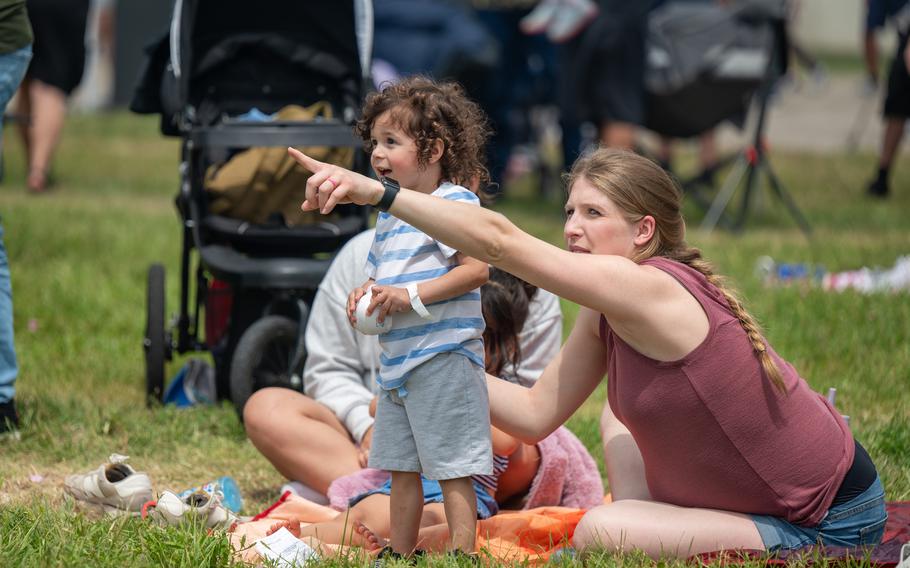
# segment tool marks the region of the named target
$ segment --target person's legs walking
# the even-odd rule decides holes
[[[910,116],[910,73],[903,56],[908,44],[908,35],[903,35],[900,39],[897,50],[891,64],[883,112],[885,123],[877,175],[867,187],[867,192],[870,196],[885,198],[889,193],[889,181],[890,171],[903,136],[906,121]]]
[[[48,173],[53,155],[60,139],[66,113],[66,94],[59,89],[36,79],[31,79],[28,83],[27,94],[29,98],[31,111],[27,127],[28,169],[27,188],[33,192],[42,192],[46,189]]]
[[[905,124],[906,120],[902,117],[887,117],[883,134],[881,154],[879,160],[877,177],[871,182],[868,188],[868,193],[873,196],[880,197],[887,197],[890,191],[889,186],[889,179],[891,167],[904,134]]]

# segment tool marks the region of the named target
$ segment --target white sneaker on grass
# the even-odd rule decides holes
[[[207,529],[229,529],[239,518],[222,504],[222,497],[220,492],[210,492],[202,490],[198,490],[182,498],[170,491],[164,491],[155,503],[149,505],[143,513],[143,517],[148,517],[164,525],[177,526],[188,523],[197,522],[202,523]]]
[[[109,458],[109,462],[100,466],[97,470],[86,473],[67,476],[64,482],[64,490],[82,504],[103,510],[109,514],[123,514],[138,515],[144,503],[153,498],[150,478],[145,472],[138,472],[125,463],[130,458],[119,454],[112,454]]]

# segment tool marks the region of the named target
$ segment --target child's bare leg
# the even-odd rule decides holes
[[[440,481],[444,498],[444,505],[447,522],[449,529],[452,549],[461,550],[468,553],[473,553],[475,549],[477,514],[476,496],[471,478],[467,477]]]
[[[382,494],[374,494],[363,499],[346,512],[340,513],[331,521],[304,526],[299,531],[298,537],[308,543],[312,540],[320,543],[362,547],[368,550],[383,546],[384,542],[381,535],[387,535],[389,530],[389,497]]]
[[[414,472],[402,472],[392,471],[391,475],[390,518],[396,519],[390,530],[390,544],[393,551],[403,555],[408,555],[412,554],[416,546],[418,532],[420,524],[424,502],[422,486],[420,475]]]
[[[418,535],[418,539],[417,548],[433,553],[444,553],[448,548],[450,537],[450,532],[446,520],[445,512],[443,503],[432,503],[425,505],[420,529]]]

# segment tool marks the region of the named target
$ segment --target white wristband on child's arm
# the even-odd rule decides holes
[[[432,319],[431,315],[426,308],[419,296],[416,283],[412,283],[405,286],[408,293],[411,305],[415,312],[423,319]]]

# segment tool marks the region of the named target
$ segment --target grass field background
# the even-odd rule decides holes
[[[168,313],[176,311],[180,228],[173,203],[178,181],[179,142],[159,136],[156,119],[113,113],[70,118],[54,170],[58,183],[48,196],[25,194],[23,158],[12,128],[5,130],[5,175],[0,192],[0,210],[13,279],[17,352],[21,366],[17,397],[23,417],[21,441],[0,441],[0,566],[110,566],[135,565],[226,566],[231,563],[226,540],[195,529],[159,529],[135,520],[100,520],[80,514],[62,492],[63,476],[99,467],[113,451],[130,455],[133,466],[150,474],[156,490],[181,490],[223,475],[233,475],[243,492],[246,514],[254,514],[276,499],[283,480],[247,441],[232,406],[145,409],[142,340],[145,318],[145,280],[149,263],[162,262],[167,267]],[[825,156],[780,152],[772,157],[775,167],[815,230],[808,240],[764,188],[742,234],[690,232],[690,237],[744,295],[777,351],[796,366],[816,391],[838,388],[838,409],[852,417],[852,429],[876,462],[890,500],[910,499],[910,302],[907,294],[830,293],[810,286],[765,287],[755,274],[756,259],[766,254],[780,261],[822,264],[830,271],[892,265],[900,255],[910,254],[910,170],[899,164],[893,182],[896,193],[889,201],[869,201],[861,190],[876,158],[867,154]],[[540,201],[529,185],[510,186],[507,199],[496,206],[524,229],[554,243],[561,243],[561,203]],[[606,391],[602,386],[568,423],[599,460],[602,456],[597,426]],[[598,558],[597,565],[638,565],[647,561],[634,555]],[[696,228],[703,212],[687,203],[689,225]],[[567,329],[578,308],[563,303]],[[168,378],[178,370],[184,358],[169,364]]]

